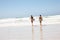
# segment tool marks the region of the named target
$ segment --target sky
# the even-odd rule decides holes
[[[40,14],[44,16],[45,14],[45,16],[48,15],[60,15],[60,0],[0,0],[0,18],[9,18],[22,17],[29,17],[31,15],[35,16],[39,16]]]

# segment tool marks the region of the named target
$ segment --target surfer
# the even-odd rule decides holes
[[[31,21],[33,27],[33,23],[34,19],[32,15],[31,16]]]
[[[39,19],[40,25],[42,25],[42,20],[43,20],[41,15],[40,14]]]

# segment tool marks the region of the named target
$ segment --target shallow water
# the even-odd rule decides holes
[[[32,26],[26,26],[24,27],[24,26],[23,27],[18,27],[16,26],[16,27],[11,26],[11,27],[0,27],[0,40],[32,40],[33,37],[33,40],[60,40],[60,24],[53,24],[53,25],[43,25],[41,29],[39,25],[35,25],[33,26],[33,30],[32,30]],[[32,32],[33,31],[33,32]]]

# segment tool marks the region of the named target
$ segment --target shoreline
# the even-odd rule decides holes
[[[25,26],[21,27],[23,26],[19,26],[13,27],[14,26],[8,27],[0,27],[0,36],[1,38],[0,39],[3,40],[32,40],[32,26],[30,24],[29,26]],[[40,40],[44,39],[42,40],[60,40],[60,24],[53,24],[55,25],[51,24],[53,25],[43,25],[42,28],[42,30],[38,24],[38,26],[34,25],[33,27],[34,29],[33,32],[34,30],[33,37],[35,40]],[[42,38],[42,39],[41,39],[41,38]]]

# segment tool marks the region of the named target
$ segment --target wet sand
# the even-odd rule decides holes
[[[0,40],[60,40],[60,24],[54,24],[52,25],[42,25],[42,27],[41,27],[38,25],[34,25],[33,27],[31,26],[26,26],[24,27],[25,26],[19,27],[15,26],[17,27],[10,26],[12,27],[0,27]]]

